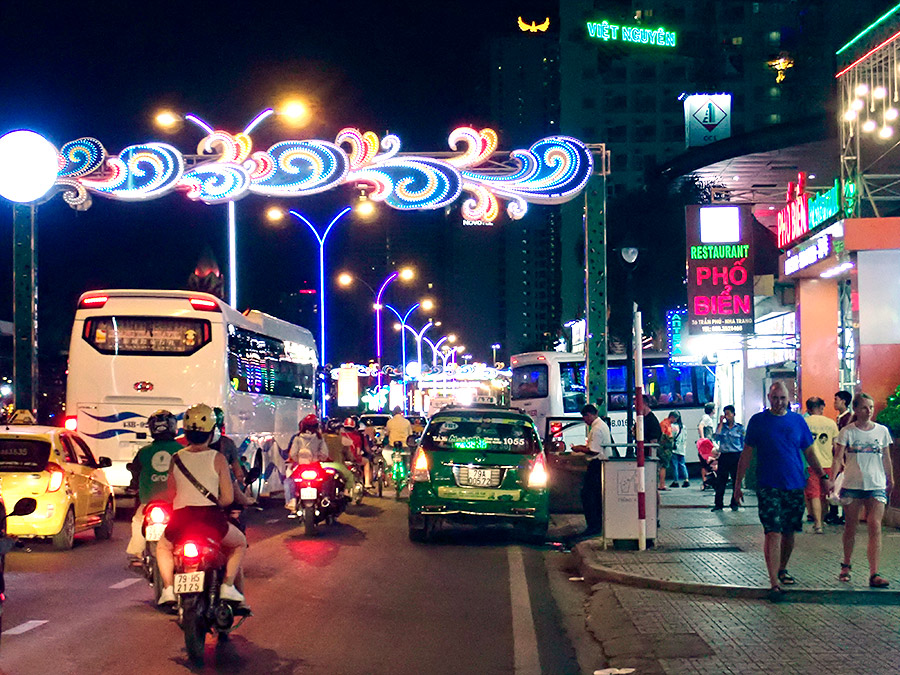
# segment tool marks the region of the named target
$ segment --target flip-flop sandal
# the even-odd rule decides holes
[[[850,582],[851,578],[851,565],[841,563],[841,571],[838,577],[838,580],[844,582]]]
[[[788,573],[786,569],[778,571],[778,578],[782,585],[792,585],[796,583],[795,579]]]
[[[880,576],[880,574],[876,573],[870,577],[869,586],[873,588],[887,588],[889,585],[889,581]]]

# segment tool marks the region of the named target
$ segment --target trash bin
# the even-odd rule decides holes
[[[639,536],[638,527],[637,486],[638,470],[636,458],[612,458],[603,461],[602,482],[603,488],[603,537],[605,546],[612,545],[625,548],[637,548]],[[645,477],[646,537],[649,547],[655,539],[657,532],[658,492],[658,460],[647,458],[644,467]]]

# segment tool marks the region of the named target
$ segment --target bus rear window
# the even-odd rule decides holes
[[[209,320],[163,317],[110,316],[112,317],[93,317],[85,320],[82,338],[100,353],[114,355],[154,355],[177,356],[192,354],[211,341],[211,329]]]
[[[548,366],[544,364],[537,364],[533,365],[515,367],[512,372],[511,391],[511,400],[518,400],[548,397]]]
[[[44,470],[48,461],[50,453],[50,445],[48,441],[32,439],[0,438],[0,472],[38,472]]]

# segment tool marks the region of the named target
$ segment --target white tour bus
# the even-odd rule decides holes
[[[581,408],[586,404],[585,381],[585,359],[583,354],[550,351],[519,354],[512,357],[511,405],[522,408],[535,419],[539,432],[544,435],[547,417],[571,417],[579,420]],[[643,358],[644,392],[650,396],[651,409],[661,422],[673,409],[681,414],[684,425],[686,456],[686,462],[699,462],[695,443],[699,440],[698,426],[704,411],[704,404],[714,400],[715,372],[712,366],[671,366],[665,353],[644,353]],[[627,368],[625,355],[608,355],[608,414],[612,423],[611,429],[614,443],[627,443]],[[566,444],[585,429],[570,429],[565,436]],[[578,442],[583,444],[583,433]]]
[[[151,441],[146,426],[147,417],[160,408],[171,410],[181,421],[185,408],[200,402],[225,410],[225,430],[252,466],[259,465],[263,474],[257,489],[264,495],[280,490],[285,465],[281,451],[298,428],[298,421],[315,410],[316,347],[310,331],[254,310],[241,314],[214,296],[198,292],[167,290],[103,290],[84,293],[78,302],[70,344],[65,425],[90,439],[95,454],[111,457],[113,465],[105,471],[116,493],[121,494],[132,478],[126,467],[139,448]]]

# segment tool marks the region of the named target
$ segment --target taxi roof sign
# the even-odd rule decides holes
[[[36,425],[36,419],[31,411],[26,409],[16,409],[10,416],[7,422],[8,425]]]

